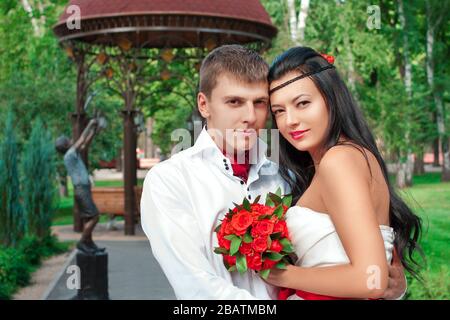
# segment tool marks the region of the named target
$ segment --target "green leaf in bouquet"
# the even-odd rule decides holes
[[[281,234],[283,234],[281,232],[277,232],[275,233],[274,233],[270,235],[272,240],[279,239],[281,238]]]
[[[273,207],[275,205],[271,198],[267,195],[266,198],[265,205],[271,207]]]
[[[295,251],[294,250],[292,243],[286,238],[284,238],[280,240],[280,243],[283,247],[283,251],[287,253],[291,253]]]
[[[265,214],[267,215],[262,215],[257,218],[258,221],[266,219],[270,219],[272,216],[272,214]]]
[[[244,209],[250,212],[251,210],[250,202],[249,202],[247,198],[244,198],[243,203],[243,205]]]
[[[231,235],[224,236],[224,238],[231,241],[235,238],[239,238],[239,237],[233,234],[229,234]]]
[[[281,204],[279,205],[278,205],[274,211],[274,213],[273,214],[277,216],[278,219],[281,218],[282,214],[283,216],[283,208]]]
[[[285,264],[290,264],[295,265],[295,263],[298,259],[298,257],[295,253],[291,253],[289,254],[284,256],[282,260],[285,262],[287,263]]]
[[[282,260],[283,261],[278,262],[275,266],[275,268],[281,269],[285,269],[287,268],[287,264],[286,262]]]
[[[270,199],[274,202],[275,205],[278,205],[282,203],[282,199],[276,194],[270,193],[269,194]]]
[[[261,195],[258,195],[253,202],[253,204],[257,204],[259,201],[261,197]]]
[[[265,270],[261,270],[259,273],[262,278],[266,280],[267,280],[268,277],[270,273],[271,269],[263,269]]]
[[[281,187],[278,187],[275,193],[277,195],[280,197],[281,197]]]
[[[229,252],[227,249],[220,247],[216,247],[214,250],[215,253],[220,254],[227,254],[228,256]]]
[[[270,260],[274,261],[278,261],[282,259],[284,255],[281,254],[276,252],[272,252],[265,254],[265,257]]]
[[[233,272],[237,270],[236,265],[234,265],[232,266],[227,269],[229,272]]]
[[[245,255],[238,253],[236,261],[236,265],[238,272],[242,274],[246,272],[247,270],[247,264]]]
[[[272,244],[272,241],[270,235],[268,235],[267,238],[267,247],[270,248]]]
[[[243,208],[243,206],[235,203],[233,201],[233,204],[238,211],[241,211]],[[233,211],[232,214],[235,214]],[[232,211],[231,209],[230,211]]]
[[[231,240],[230,251],[230,255],[234,256],[233,255],[238,252],[239,247],[242,241],[243,240],[239,237],[236,237]]]
[[[292,202],[292,195],[288,195],[284,197],[283,196],[282,201],[283,205],[287,206],[289,208],[291,206]]]
[[[251,243],[253,240],[253,239],[250,233],[248,232],[246,233],[245,234],[243,238],[243,242],[247,243]]]

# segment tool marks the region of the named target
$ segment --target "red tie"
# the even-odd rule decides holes
[[[230,159],[231,164],[233,171],[233,175],[240,178],[244,181],[247,182],[249,172],[250,168],[249,159],[249,152],[245,150],[245,159],[244,163],[238,163],[237,154],[234,154],[233,159],[231,159],[224,151],[223,153],[226,157]]]

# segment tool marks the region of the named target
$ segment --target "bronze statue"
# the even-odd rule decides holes
[[[105,248],[99,248],[94,242],[92,238],[92,233],[99,219],[99,212],[92,198],[91,189],[91,185],[88,171],[81,157],[81,152],[87,148],[98,133],[100,131],[106,127],[106,119],[96,112],[94,118],[90,120],[87,126],[83,131],[81,135],[76,142],[72,144],[72,142],[67,136],[61,136],[57,138],[55,145],[57,151],[64,155],[64,163],[68,173],[70,175],[74,189],[75,200],[78,206],[79,212],[84,224],[82,235],[80,240],[77,244],[77,248],[81,251],[88,254],[94,254],[98,252],[103,252]]]

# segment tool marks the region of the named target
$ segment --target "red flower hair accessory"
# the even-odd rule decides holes
[[[335,59],[334,56],[328,55],[323,53],[319,54],[325,59],[329,62],[327,63],[334,64]]]

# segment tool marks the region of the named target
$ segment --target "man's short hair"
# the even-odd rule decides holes
[[[212,91],[217,85],[217,79],[220,75],[227,74],[236,78],[237,80],[249,83],[261,83],[267,81],[268,69],[268,65],[260,55],[256,52],[240,45],[224,45],[213,50],[204,58],[200,70],[200,78],[199,91],[206,95],[210,99]]]

